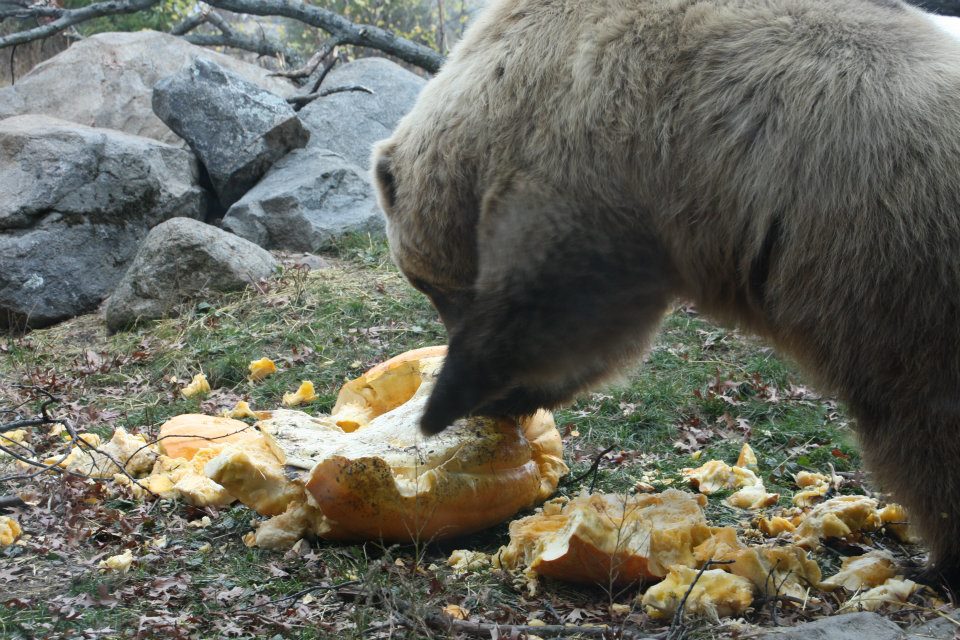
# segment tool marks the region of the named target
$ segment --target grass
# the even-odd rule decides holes
[[[41,506],[24,512],[22,521],[31,539],[0,551],[0,637],[422,637],[430,631],[414,623],[445,604],[460,604],[490,621],[520,624],[533,617],[549,622],[615,622],[630,614],[647,625],[641,614],[609,613],[610,601],[628,602],[636,590],[615,596],[600,589],[546,582],[542,598],[528,598],[522,579],[491,571],[454,576],[443,561],[453,547],[492,551],[508,540],[506,524],[461,540],[419,548],[313,542],[286,554],[247,548],[239,541],[254,515],[243,507],[204,511],[176,503],[140,503],[120,499],[83,481],[46,478],[31,488]],[[0,338],[0,409],[31,399],[26,385],[45,388],[65,399],[60,409],[83,428],[107,435],[117,427],[153,434],[166,418],[186,412],[218,412],[245,398],[256,408],[272,408],[302,380],[313,380],[321,398],[306,411],[328,413],[341,383],[394,354],[446,340],[443,328],[428,301],[407,285],[390,262],[383,241],[356,236],[342,243],[328,268],[309,272],[291,265],[257,290],[209,297],[184,307],[180,316],[109,337],[100,318],[89,315],[20,337]],[[631,491],[639,481],[661,488],[682,485],[680,470],[714,457],[733,463],[742,442],[749,441],[758,454],[763,480],[788,506],[796,470],[855,471],[861,464],[842,408],[806,388],[794,366],[757,341],[714,325],[682,305],[668,316],[645,362],[618,385],[590,394],[556,415],[574,477],[588,469],[601,451],[614,447],[600,462],[595,480],[597,491]],[[96,572],[96,561],[133,546],[142,559],[129,574],[109,575]],[[248,362],[264,355],[276,360],[282,371],[253,387],[246,381]],[[203,401],[181,398],[178,387],[202,370],[216,390]],[[736,524],[745,516],[712,499],[707,513],[715,524]],[[415,628],[389,627],[385,609],[401,610]],[[4,567],[32,567],[30,578],[4,576]],[[352,582],[366,583],[364,589],[304,589]],[[724,635],[721,629],[691,628],[692,637]],[[208,514],[214,523],[203,529],[188,524]],[[574,495],[590,482],[560,488],[560,494]],[[166,547],[150,546],[165,535]]]

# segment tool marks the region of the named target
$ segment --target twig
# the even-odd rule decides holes
[[[423,618],[428,627],[451,634],[460,633],[480,638],[501,637],[517,637],[521,634],[553,637],[580,636],[606,638],[618,638],[630,640],[662,640],[666,635],[660,634],[651,636],[641,635],[628,630],[598,625],[543,625],[539,626],[477,622],[457,619],[445,614],[430,613]],[[410,629],[415,629],[419,626],[407,616],[394,611],[393,616],[397,623]]]
[[[341,43],[338,37],[330,37],[321,46],[319,50],[313,55],[305,65],[296,69],[274,72],[272,75],[294,79],[307,78],[313,74],[317,69],[322,61]]]
[[[0,433],[4,433],[27,427],[38,426],[52,423],[51,421],[44,417],[39,418],[21,419],[0,425]]]
[[[160,0],[108,0],[78,9],[66,9],[33,5],[15,8],[0,8],[0,19],[12,17],[24,18],[35,17],[55,17],[55,20],[32,29],[11,34],[0,38],[0,49],[50,36],[77,24],[103,16],[139,12],[159,4]]]
[[[302,107],[316,99],[338,93],[345,92],[354,92],[352,91],[362,92],[373,95],[374,91],[362,86],[356,85],[351,85],[347,86],[342,86],[324,90],[314,93],[303,95],[298,95],[287,98],[287,102],[295,106]]]
[[[686,627],[683,621],[684,610],[687,602],[694,588],[704,573],[712,566],[730,564],[734,562],[733,560],[717,561],[709,558],[700,569],[678,605],[673,617],[671,624],[666,636],[666,640],[682,640],[686,635]]]
[[[592,493],[595,485],[596,475],[600,464],[604,456],[615,448],[615,445],[612,445],[600,452],[595,458],[589,469],[581,475],[571,478],[566,479],[563,484],[566,485],[572,485],[580,482],[592,474],[594,474],[594,476],[590,486],[590,493]]]
[[[360,580],[350,580],[344,582],[332,585],[314,585],[294,593],[283,596],[280,598],[259,604],[237,609],[232,609],[232,613],[239,613],[249,611],[276,604],[289,600],[294,600],[316,591],[337,590],[360,583]]]
[[[127,471],[126,466],[144,447],[139,448],[122,463],[109,453],[91,445],[80,437],[70,421],[52,416],[49,412],[49,407],[62,401],[46,390],[36,388],[35,391],[47,397],[40,407],[41,417],[16,420],[0,426],[0,439],[7,440],[2,434],[22,427],[52,424],[62,424],[70,436],[67,448],[59,458],[48,464],[39,462],[35,451],[22,443],[12,442],[34,457],[25,456],[0,443],[0,451],[36,470],[31,473],[16,474],[0,477],[0,482],[7,482],[15,480],[28,480],[48,471],[53,471],[78,477],[99,479],[88,473],[80,473],[60,466],[72,453],[75,448],[97,453],[105,458],[119,469],[119,473],[125,476],[134,484],[147,493],[159,498],[160,496],[139,482],[140,481]],[[91,465],[95,465],[96,461],[91,454]]]

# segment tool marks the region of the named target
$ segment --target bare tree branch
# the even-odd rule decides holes
[[[434,74],[439,69],[443,61],[443,56],[429,47],[412,42],[378,27],[367,25],[358,25],[331,11],[296,0],[209,0],[207,3],[214,7],[240,13],[256,15],[279,15],[300,21],[323,30],[338,38],[342,43],[373,48],[390,54]]]
[[[172,28],[169,33],[176,36],[181,36],[186,34],[203,24],[207,23],[210,12],[209,7],[204,7],[202,10],[187,17],[181,22]]]
[[[311,76],[318,68],[323,59],[330,55],[337,46],[341,44],[340,40],[335,37],[331,37],[324,42],[319,49],[310,59],[306,64],[299,68],[287,71],[277,72],[273,75],[284,77],[292,79],[307,78]]]
[[[323,90],[313,93],[301,95],[297,95],[287,98],[287,102],[295,106],[298,110],[307,104],[318,98],[344,92],[361,92],[373,95],[374,91],[366,87],[359,85],[349,85],[347,86],[341,86]]]
[[[302,64],[302,58],[297,52],[263,33],[258,37],[236,30],[223,16],[206,8],[188,17],[170,30],[170,34],[184,37],[187,41],[198,46],[217,47],[228,47],[252,52],[262,56],[276,57],[281,56],[285,62],[296,65]],[[190,32],[204,24],[210,24],[219,30],[220,34],[195,34]]]
[[[0,19],[11,17],[26,18],[33,17],[56,18],[55,20],[32,29],[11,34],[0,38],[0,49],[47,37],[60,32],[74,25],[103,16],[138,12],[151,8],[161,0],[108,0],[78,9],[71,10],[31,5],[27,6],[6,2],[0,5]]]

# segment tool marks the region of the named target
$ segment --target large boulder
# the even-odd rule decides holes
[[[388,137],[402,116],[412,108],[421,89],[427,83],[424,79],[383,58],[363,58],[334,69],[324,81],[321,89],[328,90],[340,87],[360,86],[370,90],[373,94],[360,91],[346,91],[329,95],[311,102],[299,112],[300,117],[311,133],[310,146],[325,148],[335,152],[359,167],[367,170],[373,143]]]
[[[241,289],[248,284],[270,276],[279,264],[270,253],[243,239],[217,228],[189,218],[173,218],[153,228],[141,246],[135,258],[106,305],[106,320],[109,330],[116,331],[133,325],[139,321],[166,317],[175,312],[178,305],[206,290],[227,291]]]
[[[207,194],[198,186],[199,168],[190,151],[153,140],[110,130],[91,128],[45,116],[31,115],[0,120],[0,327],[42,326],[95,309],[118,282],[150,228],[174,216],[201,218],[206,210]]]
[[[873,640],[901,640],[904,634],[895,623],[873,612],[858,612],[827,617],[792,627],[783,627],[762,633],[753,637],[764,640],[862,640],[866,638]]]
[[[177,72],[198,57],[211,60],[262,88],[282,96],[291,95],[295,90],[294,85],[284,79],[270,76],[268,70],[187,42],[181,38],[152,31],[141,31],[133,33],[103,33],[81,40],[65,51],[39,65],[12,86],[0,89],[0,118],[30,113],[46,114],[84,125],[113,129],[174,144],[182,144],[178,136],[155,116],[151,108],[152,87],[161,79]]]
[[[285,100],[203,58],[198,58],[189,66],[157,83],[154,88],[152,103],[154,111],[170,128],[187,141],[206,169],[223,207],[229,207],[253,186],[275,162],[293,149],[305,147],[310,134],[303,126],[292,108]]]
[[[291,153],[279,161],[257,185],[229,209],[222,223],[224,228],[263,247],[274,249],[311,252],[329,249],[341,235],[354,231],[377,231],[383,228],[383,216],[377,205],[373,190],[363,169],[328,150],[311,146]]]

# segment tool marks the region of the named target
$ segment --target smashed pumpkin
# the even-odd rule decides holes
[[[549,497],[568,468],[562,461],[562,442],[551,415],[543,411],[523,421],[475,417],[459,420],[441,434],[424,438],[418,424],[446,351],[442,346],[408,352],[375,367],[361,377],[343,385],[332,414],[316,416],[293,410],[275,410],[241,441],[227,446],[207,463],[203,473],[248,506],[275,519],[262,524],[249,541],[259,546],[284,547],[307,533],[338,540],[376,539],[403,541],[452,537],[492,526]],[[217,429],[237,429],[237,423],[219,422],[203,435],[215,439]],[[174,435],[174,430],[165,426],[165,436]]]
[[[703,497],[670,489],[658,494],[627,495],[611,494],[584,494],[572,500],[557,499],[548,502],[539,513],[510,523],[510,542],[494,556],[495,563],[506,569],[524,567],[531,576],[538,575],[574,582],[622,584],[666,576],[673,565],[695,566],[694,549],[713,535],[702,509],[707,500]]]
[[[258,431],[242,421],[226,417],[210,416],[199,414],[184,414],[172,418],[162,425],[158,439],[159,453],[172,458],[192,459],[197,451],[216,445],[239,444],[251,442],[260,438]]]

